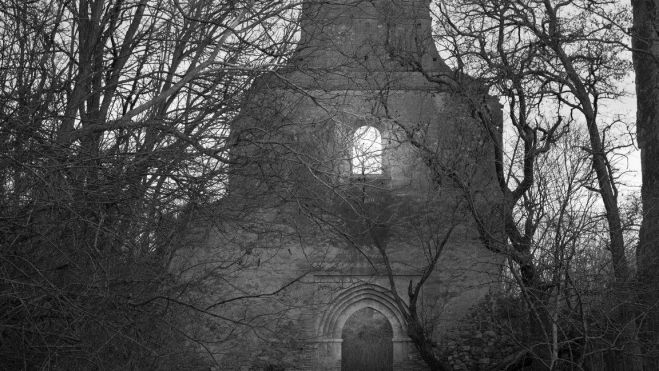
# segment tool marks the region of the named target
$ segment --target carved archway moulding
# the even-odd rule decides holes
[[[383,287],[371,284],[362,284],[345,290],[338,295],[324,312],[319,321],[317,327],[317,334],[321,341],[340,341],[345,323],[355,312],[365,308],[371,308],[379,312],[386,317],[391,325],[393,332],[393,342],[410,341],[406,334],[404,317],[402,315],[390,293]]]

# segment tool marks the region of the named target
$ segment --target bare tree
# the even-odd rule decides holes
[[[541,227],[546,205],[538,200],[536,186],[544,180],[539,178],[538,163],[554,146],[556,141],[573,126],[584,125],[589,139],[588,145],[582,148],[589,154],[596,185],[587,185],[600,195],[605,211],[608,238],[606,249],[610,251],[618,303],[617,322],[619,327],[614,336],[624,333],[621,344],[631,356],[634,351],[634,316],[629,303],[634,300],[629,294],[631,276],[616,183],[619,174],[616,164],[617,149],[628,145],[612,139],[619,121],[606,122],[600,113],[600,105],[622,94],[615,84],[627,71],[628,62],[620,55],[627,49],[623,42],[628,9],[609,2],[585,1],[463,2],[444,1],[437,4],[440,43],[457,70],[456,74],[426,74],[429,79],[452,87],[469,101],[475,115],[489,132],[494,143],[501,143],[497,138],[500,128],[486,95],[478,91],[478,86],[490,86],[492,94],[504,96],[515,142],[512,147],[499,146],[494,156],[498,184],[503,194],[502,216],[508,243],[489,238],[491,248],[508,254],[519,272],[519,283],[532,303],[530,314],[533,332],[541,339],[547,340],[553,324],[547,301],[557,287],[543,275],[535,246]],[[425,143],[410,134],[411,141],[435,163],[434,170],[452,176],[454,182],[463,189],[466,197],[471,197],[467,184],[460,179],[451,167],[439,161]],[[547,352],[539,352],[540,359],[546,359],[545,367],[553,367],[554,352],[547,348]],[[487,228],[481,228],[482,236],[487,237]],[[476,84],[466,74],[475,77]]]
[[[174,343],[196,340],[173,319],[170,304],[178,300],[182,309],[197,311],[186,301],[168,273],[170,261],[199,205],[213,203],[226,192],[229,123],[235,115],[252,77],[285,59],[295,27],[293,2],[277,1],[157,1],[136,0],[22,1],[6,0],[1,3],[0,40],[0,124],[1,282],[1,364],[11,368],[153,368],[186,364],[185,357],[175,355]],[[174,301],[149,300],[162,295]]]
[[[638,269],[638,277],[642,292],[641,299],[644,309],[649,314],[641,319],[642,337],[646,346],[644,352],[647,356],[646,369],[655,369],[659,367],[659,330],[659,318],[657,290],[659,283],[659,255],[658,251],[659,231],[659,210],[656,206],[659,198],[659,153],[657,121],[657,54],[656,50],[658,25],[655,11],[658,5],[656,1],[633,1],[631,3],[633,10],[632,47],[636,77],[637,117],[637,132],[639,145],[641,152],[643,220],[637,253]]]
[[[511,120],[519,136],[526,141],[524,158],[530,166],[533,155],[546,151],[563,127],[571,126],[575,120],[581,120],[588,129],[593,168],[598,178],[598,188],[607,212],[612,256],[617,280],[625,283],[629,278],[629,266],[624,251],[624,242],[617,202],[618,192],[615,184],[616,170],[611,164],[611,153],[603,139],[610,126],[598,115],[600,105],[623,94],[616,86],[616,81],[626,74],[629,63],[619,55],[626,49],[619,40],[625,37],[623,21],[628,9],[609,3],[571,1],[557,4],[548,1],[518,3],[508,2],[446,4],[442,7],[440,17],[452,45],[448,45],[458,66],[480,78],[506,97],[512,114]],[[532,168],[527,168],[528,175],[519,183],[525,186],[533,183]],[[524,192],[523,188],[511,194],[519,196]],[[586,20],[586,27],[580,26],[580,19]],[[502,167],[503,161],[498,159],[497,165]]]

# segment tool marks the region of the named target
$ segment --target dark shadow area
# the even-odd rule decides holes
[[[364,308],[354,313],[345,324],[342,335],[342,371],[391,371],[393,363],[392,327],[386,317],[379,312],[371,308]]]

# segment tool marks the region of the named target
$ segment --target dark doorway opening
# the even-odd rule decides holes
[[[342,350],[341,371],[393,371],[393,348],[392,339],[393,333],[391,325],[386,317],[381,313],[371,308],[364,308],[354,313],[345,323],[342,334]]]

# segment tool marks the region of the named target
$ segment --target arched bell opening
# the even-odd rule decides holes
[[[341,348],[341,371],[393,371],[393,328],[386,316],[371,307],[367,307],[357,311],[350,316],[343,326]]]
[[[351,167],[353,175],[362,176],[370,175],[371,176],[383,175],[383,148],[382,137],[378,129],[372,126],[361,126],[354,131],[352,141],[353,141]]]

